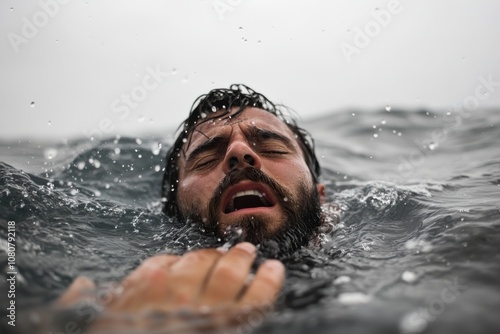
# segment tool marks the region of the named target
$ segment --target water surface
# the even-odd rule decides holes
[[[369,113],[357,112],[335,113],[303,124],[316,138],[317,150],[327,188],[327,202],[323,209],[332,222],[337,218],[334,203],[341,207],[340,221],[331,229],[286,260],[287,278],[282,296],[273,313],[260,325],[260,320],[240,328],[240,332],[274,333],[492,333],[500,327],[497,314],[500,307],[500,148],[500,114],[495,110],[479,111],[467,118],[463,115],[426,112],[382,111]],[[40,307],[52,301],[79,275],[89,276],[101,284],[119,280],[146,258],[161,252],[179,253],[224,242],[205,235],[198,227],[175,221],[161,214],[160,187],[165,154],[172,140],[150,134],[139,138],[111,138],[98,143],[85,139],[53,144],[26,140],[0,143],[0,221],[0,259],[3,271],[7,272],[7,222],[16,221],[17,310]]]

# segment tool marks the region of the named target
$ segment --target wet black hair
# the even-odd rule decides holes
[[[238,108],[236,112],[232,113],[230,117],[235,117],[249,107],[254,107],[262,109],[272,114],[285,123],[295,136],[303,152],[314,183],[318,183],[321,170],[315,151],[314,141],[309,132],[297,125],[297,121],[292,114],[292,110],[282,105],[278,105],[273,103],[263,95],[242,84],[233,84],[228,88],[214,89],[206,94],[200,96],[194,101],[189,115],[179,127],[177,138],[166,154],[166,164],[162,186],[162,192],[163,212],[170,216],[180,217],[177,199],[178,179],[179,175],[178,160],[183,150],[184,145],[189,146],[193,133],[197,126],[207,121],[213,120],[212,113],[218,112],[216,119],[228,118],[233,108]]]

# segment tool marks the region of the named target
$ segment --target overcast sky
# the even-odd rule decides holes
[[[305,119],[350,108],[374,110],[390,106],[412,110],[422,107],[444,110],[464,101],[472,103],[478,86],[480,108],[500,107],[500,75],[500,0],[365,0],[361,1],[221,0],[146,1],[118,0],[53,0],[31,1],[2,0],[0,4],[0,139],[12,139],[22,137],[56,139],[120,134],[124,136],[165,130],[165,135],[185,118],[194,99],[212,88],[225,87],[232,83],[244,83],[274,100],[292,107]]]

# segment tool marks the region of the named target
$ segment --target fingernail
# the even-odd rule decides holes
[[[284,270],[284,266],[280,261],[276,260],[266,260],[263,265],[268,269],[273,270]]]
[[[216,248],[217,251],[223,254],[225,254],[228,250],[225,246],[221,246],[221,247]]]
[[[246,252],[250,254],[254,254],[256,251],[256,247],[252,244],[248,242],[241,242],[243,243],[239,243],[233,247],[236,248]]]

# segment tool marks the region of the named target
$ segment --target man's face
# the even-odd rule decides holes
[[[211,119],[201,124],[194,130],[191,140],[185,144],[184,153],[179,158],[179,181],[177,199],[182,216],[200,219],[206,226],[222,236],[229,227],[241,226],[246,240],[257,243],[263,240],[273,238],[301,224],[312,224],[317,225],[320,221],[308,222],[312,215],[319,219],[319,204],[318,193],[298,142],[291,130],[278,118],[266,111],[256,108],[248,108],[236,117],[228,118],[218,118],[218,113],[210,115]],[[323,186],[318,184],[319,193],[323,195]]]

